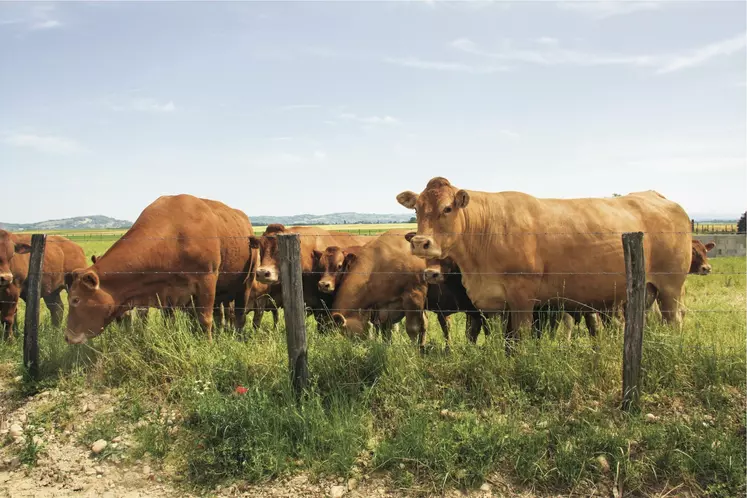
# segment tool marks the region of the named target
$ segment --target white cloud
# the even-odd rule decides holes
[[[697,49],[686,55],[675,56],[668,62],[658,69],[657,73],[661,74],[673,72],[682,69],[698,66],[715,57],[730,55],[742,51],[747,43],[747,34],[742,34],[732,38],[713,43]]]
[[[52,136],[43,136],[30,133],[14,133],[4,138],[3,142],[8,145],[21,148],[27,148],[34,149],[40,152],[58,155],[66,155],[78,153],[85,151],[83,147],[75,141],[70,139]]]
[[[161,103],[154,99],[150,98],[133,98],[126,105],[114,104],[109,104],[110,108],[115,111],[130,111],[156,113],[168,113],[173,112],[178,109],[172,101]]]
[[[511,140],[517,140],[522,137],[521,136],[521,135],[513,131],[506,129],[502,129],[498,131],[499,136]]]
[[[370,116],[364,117],[360,116],[350,113],[343,113],[339,115],[339,119],[354,121],[370,125],[386,125],[390,126],[397,125],[401,124],[399,120],[393,117],[388,115],[382,116]]]
[[[597,19],[604,19],[616,16],[631,14],[636,12],[660,10],[662,2],[656,1],[646,1],[624,0],[619,1],[597,0],[593,1],[577,0],[564,0],[556,4],[558,8],[565,10],[574,11],[591,17]]]
[[[667,171],[687,173],[721,172],[731,170],[743,172],[747,163],[747,158],[743,157],[723,157],[719,156],[711,157],[673,156],[669,157],[648,158],[641,160],[628,161],[627,166],[647,171]]]
[[[327,156],[326,152],[318,150],[313,152],[313,158],[316,160],[321,161],[326,160]]]
[[[269,140],[276,141],[288,141],[292,140],[292,137],[288,136],[282,136],[278,137],[273,137]]]
[[[306,109],[313,109],[320,108],[321,106],[317,104],[295,104],[293,105],[289,105],[283,106],[279,109],[282,111],[286,111]]]
[[[467,53],[494,59],[549,66],[562,65],[585,66],[595,66],[612,65],[656,68],[658,74],[668,73],[701,65],[715,57],[731,55],[744,49],[747,38],[744,33],[734,37],[707,45],[684,54],[649,54],[635,55],[601,54],[561,48],[558,44],[543,44],[543,47],[524,49],[515,47],[510,41],[504,41],[498,49],[484,50],[474,42],[466,38],[460,38],[451,42],[452,47]]]
[[[474,74],[488,74],[508,70],[504,67],[490,66],[470,65],[461,63],[434,61],[426,61],[415,58],[394,58],[386,57],[384,62],[405,67],[420,69],[440,71],[463,72]]]
[[[535,41],[540,44],[547,45],[556,45],[560,42],[557,38],[549,37],[544,36],[537,39]]]
[[[60,21],[53,19],[49,19],[47,20],[41,21],[34,23],[30,26],[30,29],[37,30],[43,30],[56,28],[62,25]]]

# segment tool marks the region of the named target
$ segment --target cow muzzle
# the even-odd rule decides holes
[[[334,283],[329,280],[320,280],[318,284],[318,287],[319,291],[325,293],[330,294],[334,292],[335,288]]]
[[[12,273],[0,273],[0,287],[5,287],[9,285],[13,282],[13,277]]]
[[[259,267],[257,270],[257,280],[264,284],[273,284],[278,282],[278,272],[276,268],[270,267]]]
[[[416,235],[410,240],[412,254],[416,256],[438,258],[441,256],[440,251],[430,236]]]
[[[702,275],[707,275],[711,273],[712,269],[711,265],[707,264],[706,265],[702,265],[699,270],[699,274]]]
[[[427,268],[424,272],[424,276],[427,283],[432,284],[438,284],[444,282],[444,276],[440,269],[436,268]]]
[[[87,336],[84,334],[77,334],[69,330],[67,330],[64,335],[64,339],[66,343],[73,345],[74,344],[84,344],[87,340]]]

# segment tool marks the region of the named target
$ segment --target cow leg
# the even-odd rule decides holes
[[[479,336],[481,330],[485,325],[484,319],[480,313],[472,311],[473,312],[466,312],[466,327],[465,327],[467,338],[472,344],[476,343]],[[487,328],[486,330],[486,336],[487,334]]]
[[[670,325],[676,325],[679,330],[682,325],[682,315],[680,312],[680,306],[677,297],[669,293],[660,292],[659,297],[659,305],[664,323]]]
[[[450,351],[450,315],[446,315],[442,312],[438,312],[437,316],[440,326],[442,330],[445,342],[445,349],[447,353]]]
[[[45,303],[50,312],[52,325],[55,327],[59,327],[62,322],[64,312],[64,308],[60,294],[61,293],[56,293],[43,297]]]
[[[212,274],[203,278],[198,285],[198,291],[195,297],[194,304],[198,320],[201,327],[208,337],[208,341],[212,343],[213,315],[213,311],[215,304],[215,292],[217,281],[217,274]]]
[[[533,304],[531,300],[527,299],[512,301],[509,305],[510,312],[509,325],[505,332],[507,354],[511,354],[517,342],[520,338],[521,330],[526,329],[531,330],[533,318]]]
[[[597,313],[593,312],[585,312],[583,315],[590,337],[596,337],[598,332],[598,318]]]
[[[405,317],[406,325],[406,331],[411,340],[414,340],[417,344],[421,353],[425,353],[425,344],[427,335],[426,320],[425,313],[421,311],[415,311],[413,312],[407,312]]]

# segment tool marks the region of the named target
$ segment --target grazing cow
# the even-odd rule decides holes
[[[710,274],[712,268],[708,260],[707,253],[708,252],[715,248],[715,243],[711,242],[704,244],[700,241],[696,239],[692,239],[692,257],[689,272],[691,274],[706,275]]]
[[[486,336],[490,333],[483,316],[480,311],[476,309],[469,298],[463,285],[460,269],[452,259],[447,257],[443,259],[426,259],[426,268],[424,272],[425,280],[429,285],[426,309],[436,312],[440,324],[448,344],[449,334],[449,316],[461,310],[466,313],[466,336],[470,342],[476,342],[481,330],[484,329]],[[404,237],[409,243],[416,232],[410,232]]]
[[[278,261],[279,257],[278,244],[276,234],[297,233],[300,237],[300,247],[303,287],[304,304],[310,309],[322,331],[329,325],[327,314],[332,299],[327,295],[319,292],[318,284],[321,277],[320,273],[314,271],[314,251],[323,251],[326,247],[335,245],[343,247],[354,245],[363,245],[371,238],[344,233],[337,233],[315,227],[295,227],[287,228],[280,224],[270,224],[264,234],[259,238],[261,261],[255,278],[261,283],[272,287],[280,284],[279,269]]]
[[[79,344],[100,334],[106,326],[129,309],[137,307],[195,307],[200,325],[212,341],[213,313],[215,305],[232,299],[244,304],[249,293],[252,258],[247,239],[254,234],[249,218],[242,212],[217,201],[181,194],[172,196],[162,196],[146,207],[130,229],[90,267],[76,270],[69,278],[69,313],[65,337],[68,343]],[[236,327],[242,330],[245,320],[244,305],[236,308]]]
[[[379,236],[356,252],[347,254],[346,274],[336,291],[332,306],[332,319],[348,334],[359,337],[366,336],[366,323],[373,318],[374,310],[380,310],[381,315],[394,315],[389,321],[396,319],[397,311],[404,312],[407,332],[411,339],[416,339],[421,348],[425,344],[426,322],[424,313],[428,288],[423,275],[425,264],[423,260],[412,255],[407,242],[404,238],[407,230],[389,230]]]
[[[573,311],[593,309],[611,309],[624,299],[626,286],[621,233],[643,231],[647,281],[654,288],[665,321],[680,323],[679,304],[691,258],[691,238],[689,217],[679,205],[652,191],[634,193],[610,199],[542,199],[518,192],[492,193],[457,189],[445,178],[437,177],[430,180],[421,195],[405,190],[396,199],[404,206],[416,210],[418,226],[417,235],[411,239],[412,253],[423,258],[452,258],[462,271],[462,281],[473,304],[480,310],[510,310],[509,335],[515,338],[520,327],[532,325],[534,304],[552,303]]]
[[[63,320],[64,308],[60,294],[65,288],[65,276],[81,265],[85,265],[85,257],[83,249],[75,243],[64,237],[50,234],[47,238],[43,261],[43,272],[41,286],[41,296],[49,310],[53,326],[59,326]],[[18,299],[26,300],[27,292],[27,283],[29,268],[31,235],[23,234],[10,234],[1,230],[7,235],[0,236],[0,246],[6,245],[6,251],[0,251],[8,255],[7,248],[13,244],[15,248],[15,255],[8,259],[12,280],[7,283],[7,277],[0,277],[0,313],[4,330],[3,334],[6,338],[12,336],[12,330],[16,324],[16,316]]]

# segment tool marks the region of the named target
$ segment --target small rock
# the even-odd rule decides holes
[[[11,470],[17,469],[21,464],[20,459],[19,457],[15,457],[9,460],[7,467]]]
[[[656,422],[658,419],[659,418],[655,415],[651,413],[649,413],[645,415],[646,422],[651,423]]]
[[[329,493],[330,497],[331,498],[339,498],[343,497],[347,490],[344,486],[332,486]]]
[[[449,415],[449,410],[447,409],[443,409],[440,411],[440,415],[443,417],[448,417]]]
[[[96,474],[96,471],[92,468],[86,468],[84,472],[86,476],[92,476]]]
[[[102,452],[106,447],[107,446],[107,442],[103,439],[99,439],[91,446],[91,450],[94,454],[98,454]]]
[[[356,489],[358,485],[358,483],[357,479],[353,478],[347,480],[347,487],[349,491],[352,491]]]
[[[91,410],[90,409],[89,405],[86,402],[81,409],[81,413],[86,413]]]
[[[486,482],[481,485],[480,490],[484,492],[490,492],[492,488],[490,484]]]
[[[25,413],[21,413],[18,417],[18,419],[22,424],[26,422],[27,420],[27,416]]]
[[[21,436],[14,438],[14,442],[16,445],[20,445],[24,443],[24,438]]]
[[[22,436],[23,434],[23,429],[20,425],[16,424],[12,424],[10,428],[9,433],[12,437],[16,438]]]
[[[95,468],[94,466],[94,471],[98,474],[105,474],[104,468],[100,466],[96,466]]]
[[[118,443],[121,442],[122,439],[121,436],[117,436],[112,439],[113,444],[114,443]]]
[[[146,477],[151,475],[152,473],[152,471],[150,467],[146,465],[144,466],[143,467],[143,474],[147,476]]]
[[[601,471],[606,474],[610,472],[610,466],[605,456],[601,455],[597,457],[597,462],[599,463]]]

